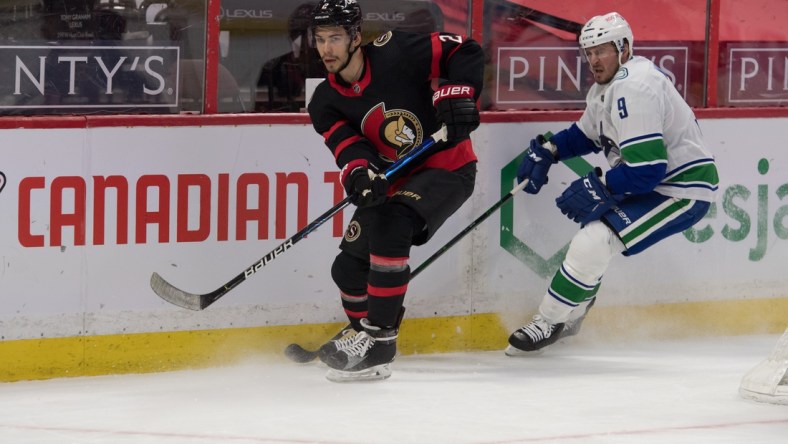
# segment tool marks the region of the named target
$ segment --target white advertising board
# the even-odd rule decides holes
[[[247,268],[343,198],[336,167],[320,136],[307,125],[250,125],[237,126],[58,129],[13,129],[0,132],[0,169],[8,181],[0,196],[0,340],[330,322],[345,321],[329,270],[351,207],[279,257],[203,312],[189,311],[164,302],[150,290],[149,279],[154,270],[183,290],[198,293],[210,292]],[[787,121],[776,119],[708,119],[699,122],[718,161],[721,177],[720,197],[709,216],[689,236],[678,235],[633,258],[614,258],[600,292],[600,304],[622,305],[783,296],[788,280],[782,270],[788,255],[788,209],[781,201],[788,192],[788,181],[780,173],[788,163],[788,153],[779,134]],[[577,228],[555,208],[554,199],[576,174],[563,164],[554,167],[549,183],[537,197],[521,193],[412,281],[406,301],[410,318],[515,311],[536,307],[561,258],[561,252]],[[426,246],[413,249],[411,267],[415,268],[515,186],[509,166],[536,134],[565,128],[570,122],[484,124],[473,136],[480,162],[475,194]],[[602,166],[602,155],[587,160]]]

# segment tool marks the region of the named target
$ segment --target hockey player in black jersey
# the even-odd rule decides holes
[[[470,197],[474,188],[477,160],[468,135],[480,125],[476,102],[483,86],[483,51],[476,42],[459,35],[445,33],[419,34],[391,31],[362,46],[361,41],[361,10],[355,0],[321,0],[315,8],[311,24],[313,42],[328,73],[327,79],[316,88],[308,108],[315,130],[322,135],[341,171],[340,179],[357,208],[347,228],[331,270],[332,277],[339,289],[343,307],[354,329],[348,336],[329,343],[321,349],[320,357],[330,368],[327,378],[333,381],[384,379],[391,375],[389,367],[396,354],[396,341],[410,275],[408,262],[411,246],[425,244],[440,226]],[[405,171],[389,180],[381,173],[392,163],[439,129],[446,125],[448,142],[436,144]],[[433,91],[432,81],[438,82],[437,90]]]

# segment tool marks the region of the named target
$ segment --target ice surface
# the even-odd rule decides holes
[[[780,335],[761,335],[658,342],[584,343],[580,340],[557,345],[535,358],[508,358],[501,352],[483,352],[400,356],[393,365],[393,376],[385,381],[339,385],[325,380],[323,364],[292,364],[280,358],[252,358],[247,362],[227,367],[153,374],[61,379],[0,384],[0,442],[12,444],[44,443],[181,444],[216,443],[441,443],[464,444],[553,443],[747,443],[788,443],[788,407],[743,400],[737,392],[742,375],[768,356]]]

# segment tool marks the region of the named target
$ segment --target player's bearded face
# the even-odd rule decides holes
[[[586,49],[584,52],[595,81],[597,84],[605,84],[611,81],[620,67],[619,60],[619,55],[612,43],[606,43]]]
[[[349,52],[351,41],[350,36],[344,28],[338,27],[333,28],[321,28],[315,31],[315,42],[320,56],[328,72],[336,74],[343,70],[347,65],[351,55]]]

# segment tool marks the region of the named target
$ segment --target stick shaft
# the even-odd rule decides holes
[[[288,250],[350,204],[352,197],[348,196],[260,259],[220,287],[210,293],[198,294],[186,292],[174,286],[168,282],[157,273],[153,273],[150,280],[151,287],[156,294],[163,299],[175,305],[192,310],[203,310],[215,302],[257,272],[262,268]],[[428,139],[398,160],[385,171],[386,178],[393,176],[431,147],[438,141],[446,141],[446,129],[443,127]]]

